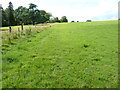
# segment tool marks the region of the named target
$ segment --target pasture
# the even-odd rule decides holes
[[[30,37],[23,38],[15,40],[15,44],[12,45],[5,43],[2,46],[2,87],[5,88],[117,88],[118,86],[118,21],[97,21],[93,22],[88,22],[66,23],[59,23],[54,25],[54,26],[40,30],[35,33]]]

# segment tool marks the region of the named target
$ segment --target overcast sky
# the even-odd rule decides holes
[[[53,13],[51,14],[55,17],[57,17],[61,18],[63,16],[67,16],[68,20],[70,21],[74,20],[75,21],[87,21],[85,20],[90,19],[95,21],[110,20],[114,20],[118,19],[118,3],[120,0],[1,0],[0,3],[0,5],[1,3],[4,9],[8,7],[8,3],[11,1],[13,4],[15,10],[18,6],[23,6],[28,8],[29,4],[29,3],[33,3],[37,5],[38,6],[37,8],[41,10],[44,10],[48,12]]]

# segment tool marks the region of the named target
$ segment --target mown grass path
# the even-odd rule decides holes
[[[118,59],[118,34],[117,21],[104,21],[102,22],[97,22],[85,23],[87,22],[79,23],[71,23],[65,24],[67,23],[53,25],[55,26],[48,28],[47,28],[39,32],[33,37],[22,40],[18,40],[16,44],[5,47],[6,49],[3,50],[3,82],[2,82],[4,89],[5,87],[26,88],[115,88],[117,87],[118,71],[118,63],[117,65]]]

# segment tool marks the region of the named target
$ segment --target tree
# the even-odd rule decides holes
[[[59,18],[57,17],[55,17],[54,20],[56,22],[60,22]]]
[[[35,24],[40,23],[40,18],[41,18],[40,14],[40,10],[37,9],[34,14],[35,18],[34,17],[35,23]]]
[[[45,16],[46,20],[49,21],[51,16],[53,15],[50,13],[46,13]]]
[[[1,5],[0,6],[0,28],[2,25],[2,21],[1,23],[2,19],[2,9],[3,9]]]
[[[62,22],[68,22],[67,18],[65,17],[67,16],[63,16],[60,20]]]
[[[11,25],[15,25],[15,21],[14,14],[13,5],[10,1],[9,3],[8,10],[9,10],[8,15],[9,23],[10,27]]]
[[[35,25],[35,21],[37,17],[35,17],[39,14],[35,14],[40,10],[37,9],[37,5],[30,3],[29,6],[29,17],[33,25]]]
[[[29,4],[29,9],[34,10],[36,10],[37,5],[36,5],[32,3]]]
[[[4,9],[2,8],[4,7],[0,7],[2,15],[2,26],[8,26],[8,20],[7,15]]]
[[[87,20],[86,22],[93,22],[91,20]]]
[[[45,11],[46,10],[41,10],[37,9],[37,5],[36,5],[32,3],[29,4],[29,8],[23,7],[24,6],[19,6],[17,9],[13,10],[13,5],[10,1],[9,4],[8,8],[7,8],[4,10],[1,6],[2,14],[3,19],[2,20],[3,26],[7,26],[18,25],[24,24],[26,25],[31,24],[35,25],[34,24],[42,23],[55,22],[62,22],[60,21],[65,22],[67,22],[66,16],[62,17],[61,21],[57,18],[59,17],[56,17],[52,19],[51,20],[52,14]]]
[[[15,17],[16,20],[15,20],[17,24],[17,25],[21,24],[25,23],[23,24],[28,24],[29,22],[29,11],[26,7],[20,6],[15,10],[15,15],[16,19]]]
[[[48,13],[44,10],[40,10],[40,19],[39,17],[40,23],[48,22],[49,21],[51,16],[53,16],[49,13]]]
[[[76,21],[72,21],[70,22],[74,22]]]
[[[50,18],[49,22],[52,23],[54,23],[55,22],[54,17],[50,17]]]

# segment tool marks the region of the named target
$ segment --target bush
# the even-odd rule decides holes
[[[87,20],[86,22],[93,22],[91,20]]]
[[[72,21],[70,22],[74,22],[76,21]]]

